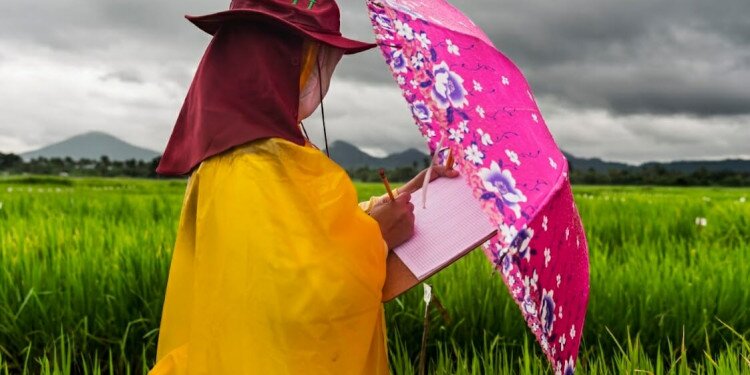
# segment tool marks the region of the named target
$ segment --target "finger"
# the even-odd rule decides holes
[[[374,202],[374,206],[380,206],[378,205],[388,204],[386,203],[390,202],[390,198],[387,194],[385,195],[380,197]]]
[[[444,175],[446,171],[446,167],[441,165],[433,165],[432,169],[433,169],[431,174],[430,181],[431,182],[438,178],[443,176]]]
[[[396,199],[397,202],[410,202],[411,198],[411,193],[407,192],[403,192],[405,193],[401,193]]]
[[[447,166],[440,166],[439,173],[441,177],[447,177],[451,178],[455,177],[459,175],[458,171],[452,168],[450,169],[449,170]]]
[[[413,212],[414,211],[414,207],[415,207],[413,203],[409,202],[406,207],[409,212]]]
[[[395,196],[399,197],[405,194],[410,194],[416,189],[413,189],[410,185],[409,183],[398,188],[397,195]]]
[[[458,171],[457,171],[453,169],[449,169],[445,166],[441,165],[436,165],[434,166],[433,167],[433,173],[431,177],[431,181],[432,181],[440,177],[444,177],[453,178],[457,177],[459,175]]]
[[[456,170],[450,169],[452,170],[446,170],[444,175],[442,176],[450,178],[454,178],[459,176],[459,172]]]

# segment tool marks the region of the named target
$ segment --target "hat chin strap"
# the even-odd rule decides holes
[[[324,97],[322,85],[319,83],[320,103],[321,113],[323,128],[326,155],[330,158],[326,126],[324,106],[323,103],[323,97]],[[316,59],[317,63],[316,64],[318,71],[318,76],[321,77],[321,70],[320,63],[319,59]]]

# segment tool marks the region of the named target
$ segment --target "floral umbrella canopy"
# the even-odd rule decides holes
[[[486,35],[468,18],[444,0],[368,0],[368,9],[380,48],[413,114],[416,123],[433,152],[441,145],[451,149],[465,180],[493,224],[499,228],[498,235],[484,246],[485,254],[502,276],[525,319],[557,373],[573,373],[578,352],[588,299],[589,287],[588,253],[586,238],[573,198],[568,176],[568,163],[547,128],[527,82],[518,68],[496,48]]]

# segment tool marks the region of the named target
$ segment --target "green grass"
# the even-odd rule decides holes
[[[31,177],[0,180],[0,373],[93,373],[140,374],[153,364],[164,290],[185,182],[118,179],[71,179]],[[750,203],[739,202],[750,193],[740,189],[580,187],[574,189],[591,247],[591,298],[580,357],[580,372],[595,374],[652,373],[677,374],[750,374]],[[433,313],[428,350],[431,373],[483,374],[541,374],[551,372],[500,279],[495,275],[481,253],[476,252],[429,280],[451,317],[450,325]],[[414,290],[386,306],[393,373],[416,373],[422,326],[423,307],[420,290]],[[383,192],[381,184],[357,184],[361,199]],[[704,227],[695,225],[695,217],[705,217],[709,223]]]

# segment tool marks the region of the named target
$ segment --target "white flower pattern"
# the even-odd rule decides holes
[[[447,46],[447,51],[451,54],[458,56],[460,56],[460,51],[458,46],[454,44],[453,43],[450,39],[446,39],[445,42]]]
[[[478,105],[475,109],[475,110],[479,115],[481,118],[485,118],[485,111],[483,107]]]
[[[413,30],[409,24],[401,22],[400,20],[396,20],[394,23],[397,31],[397,34],[407,40],[410,41],[414,39],[414,34]]]
[[[485,156],[483,152],[481,151],[476,143],[472,143],[469,147],[465,149],[464,154],[465,152],[465,158],[469,161],[476,165],[481,165]]]
[[[411,57],[411,64],[413,68],[419,70],[423,68],[424,68],[425,57],[424,56],[421,52],[418,52],[417,54]]]
[[[465,120],[459,123],[459,130],[460,130],[464,133],[469,133],[468,122],[469,121]]]
[[[449,140],[451,140],[457,143],[461,143],[463,141],[464,137],[464,133],[460,130],[455,129],[451,128],[450,130],[449,128]]]
[[[521,164],[517,153],[511,150],[507,149],[506,148],[505,153],[506,155],[512,163],[518,166],[522,165]]]
[[[558,341],[560,346],[560,350],[563,351],[567,342],[566,336],[562,335],[559,339]]]
[[[473,84],[474,90],[478,92],[482,92],[483,88],[481,84],[475,80],[474,79]]]
[[[493,144],[493,142],[490,134],[489,133],[485,133],[481,128],[477,128],[477,133],[479,134],[481,143],[485,146],[488,146]]]
[[[423,49],[429,49],[431,44],[430,40],[425,32],[421,32],[419,33],[415,33],[415,39],[417,39]]]
[[[517,235],[519,231],[515,227],[511,225],[509,226],[502,222],[499,227],[500,237],[501,241],[506,245],[510,245],[513,240]]]

